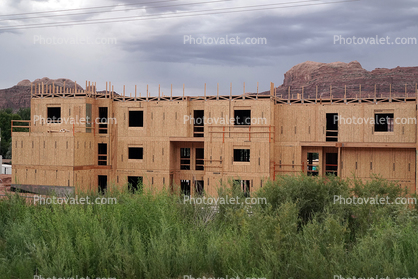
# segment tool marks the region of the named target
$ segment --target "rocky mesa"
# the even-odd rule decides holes
[[[31,81],[26,79],[21,81],[11,88],[5,89],[0,89],[0,109],[11,108],[14,110],[18,110],[20,108],[25,108],[30,107],[31,87],[30,89]],[[59,87],[64,87],[64,81],[65,83],[65,87],[74,89],[76,84],[72,80],[63,78],[57,79],[50,79],[45,77],[41,79],[37,79],[32,82],[34,84],[39,84],[43,82],[45,86],[54,84]],[[80,90],[84,90],[81,86],[77,84],[77,88]]]
[[[355,61],[348,63],[341,62],[323,63],[309,61],[298,64],[285,73],[283,84],[276,88],[276,95],[280,97],[287,98],[290,87],[291,95],[294,97],[302,93],[303,86],[304,97],[315,97],[318,86],[318,98],[328,98],[332,92],[333,98],[343,97],[346,87],[347,97],[355,97],[360,95],[360,86],[362,97],[373,96],[376,90],[376,96],[387,95],[390,91],[395,95],[405,94],[405,87],[408,94],[415,94],[416,86],[418,79],[418,67],[397,67],[392,69],[382,68],[377,68],[371,71],[364,69],[359,62]]]

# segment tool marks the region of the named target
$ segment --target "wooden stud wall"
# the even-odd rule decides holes
[[[346,119],[352,117],[372,119],[377,111],[393,111],[395,118],[417,118],[416,102],[409,101],[389,103],[355,102],[351,103],[318,101],[317,103],[291,100],[281,101],[274,97],[274,85],[271,85],[270,98],[248,98],[241,96],[193,97],[146,97],[109,97],[110,91],[104,96],[95,95],[95,86],[86,96],[63,94],[59,97],[33,97],[31,104],[32,121],[37,114],[47,118],[47,106],[61,106],[61,117],[86,118],[86,104],[92,104],[92,118],[98,117],[99,107],[108,107],[108,117],[116,119],[117,123],[108,124],[108,134],[97,134],[98,129],[88,134],[81,124],[34,124],[31,133],[13,133],[13,173],[20,184],[75,186],[86,190],[97,189],[97,175],[108,175],[108,185],[114,183],[121,187],[127,183],[127,176],[143,176],[145,186],[157,191],[170,184],[170,174],[177,185],[181,179],[204,180],[204,189],[215,195],[220,181],[227,183],[228,178],[252,180],[252,191],[261,187],[261,180],[275,174],[295,174],[302,170],[301,164],[306,162],[307,152],[318,152],[323,163],[327,149],[337,150],[337,145],[325,141],[327,113],[337,113]],[[415,163],[416,148],[377,148],[372,144],[391,143],[395,146],[404,143],[417,144],[417,124],[395,124],[393,133],[374,133],[372,124],[356,125],[339,125],[338,135],[341,153],[341,177],[348,177],[354,174],[367,180],[373,173],[381,173],[388,179],[400,181],[412,189],[416,183],[415,174],[418,167]],[[192,117],[194,110],[204,110],[205,117],[214,119],[233,118],[235,109],[250,109],[252,118],[266,118],[268,123],[262,123],[263,127],[255,125],[240,127],[219,124],[205,125],[203,138],[193,138],[193,124],[185,123],[185,116]],[[179,151],[180,147],[205,148],[205,171],[179,171]],[[129,114],[130,110],[142,110],[144,114],[144,127],[138,128],[129,127]],[[251,150],[251,162],[233,162],[233,148],[247,148]],[[97,166],[99,143],[108,143],[108,166],[102,169]],[[144,147],[143,160],[128,160],[128,146]],[[344,143],[356,143],[359,147],[344,147]],[[192,155],[191,164],[195,163]]]

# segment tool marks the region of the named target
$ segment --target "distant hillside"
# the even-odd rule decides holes
[[[30,107],[30,100],[31,88],[30,90],[31,80],[23,80],[16,85],[10,88],[0,90],[0,109],[11,108],[14,110],[21,108],[25,108]],[[52,85],[53,83],[57,86],[63,88],[65,80],[65,87],[74,89],[75,84],[72,80],[62,78],[53,80],[45,77],[41,79],[37,79],[32,82],[35,84],[42,83],[42,82],[46,85]],[[80,90],[84,90],[81,86],[77,84],[77,88]]]
[[[374,95],[375,83],[377,95],[389,93],[391,84],[393,94],[399,93],[404,94],[406,83],[408,94],[414,94],[416,84],[418,81],[418,67],[397,67],[392,69],[380,68],[370,71],[365,70],[359,62],[355,61],[348,63],[338,62],[328,63],[323,63],[307,61],[292,67],[289,71],[285,73],[283,84],[276,88],[276,94],[287,99],[288,89],[294,95],[302,93],[302,87],[304,87],[304,97],[315,97],[317,85],[318,87],[318,97],[328,98],[330,93],[330,85],[332,85],[332,91],[333,97],[343,97],[345,85],[347,86],[347,97],[354,97],[359,91],[361,83],[362,96]],[[270,93],[267,91],[262,94]]]

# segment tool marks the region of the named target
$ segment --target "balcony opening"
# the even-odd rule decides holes
[[[180,148],[180,169],[183,170],[190,170],[190,148]]]
[[[338,140],[338,114],[336,113],[327,113],[326,116],[326,141],[329,142],[337,142]]]
[[[333,175],[337,176],[339,174],[337,173],[338,167],[338,153],[326,153],[326,159],[325,164],[326,162],[326,167],[325,171],[326,175]]]
[[[105,143],[99,143],[98,146],[98,165],[107,165],[107,144]]]
[[[193,136],[196,137],[204,137],[204,110],[194,110],[194,119]]]
[[[100,121],[99,128],[99,134],[107,134],[108,124],[108,108],[106,107],[99,107],[99,117]]]
[[[319,174],[319,153],[307,153],[307,175],[310,176],[318,176]]]
[[[196,170],[204,170],[204,148],[196,148],[196,158],[195,162],[196,166]]]

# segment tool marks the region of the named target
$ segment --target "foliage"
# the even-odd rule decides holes
[[[15,114],[11,108],[6,109],[0,110],[0,121],[1,139],[0,154],[4,157],[10,159],[11,157],[11,120],[30,120],[30,108],[20,108]]]
[[[284,176],[268,183],[258,192],[252,193],[252,197],[265,197],[268,203],[263,205],[223,204],[216,208],[212,205],[184,203],[182,198],[165,192],[151,193],[146,190],[133,194],[128,191],[109,190],[104,197],[117,197],[117,204],[71,205],[31,205],[16,194],[0,200],[0,278],[31,278],[35,275],[63,277],[76,276],[130,278],[183,278],[184,274],[197,278],[207,277],[274,278],[334,278],[334,274],[344,277],[362,277],[372,275],[386,278],[411,277],[418,275],[418,214],[414,207],[390,204],[374,204],[360,205],[335,203],[334,196],[349,197],[368,197],[375,194],[395,196],[406,196],[398,186],[378,178],[365,183],[358,180],[345,180],[334,177],[310,177],[301,175],[294,177]],[[233,183],[219,190],[219,197],[244,196]],[[88,193],[92,201],[96,197],[94,193]]]

